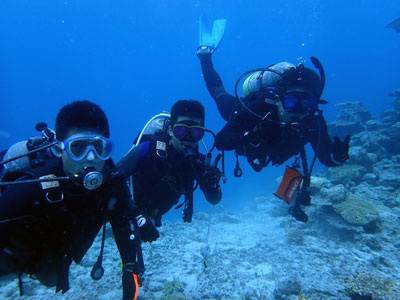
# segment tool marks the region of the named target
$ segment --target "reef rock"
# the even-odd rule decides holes
[[[380,121],[372,119],[372,120],[367,121],[365,125],[365,129],[369,131],[376,131],[382,129],[383,125]]]
[[[336,135],[343,138],[343,133],[352,135],[360,132],[364,130],[366,122],[372,119],[371,113],[363,107],[362,103],[358,102],[346,102],[344,103],[337,104],[337,106],[341,106],[343,108],[333,123],[329,124],[329,130],[332,136]]]
[[[292,295],[299,295],[301,291],[301,285],[299,281],[295,278],[291,278],[287,277],[288,278],[284,278],[276,283],[274,294],[274,297],[276,300],[281,299],[286,299],[287,296]]]
[[[389,188],[393,190],[400,188],[400,175],[399,177],[400,169],[400,156],[396,155],[389,158],[383,159],[374,165],[374,172],[378,177],[379,185]]]
[[[395,98],[392,101],[392,103],[393,109],[387,109],[382,112],[380,116],[382,120],[382,123],[387,124],[392,124],[396,123],[400,121],[400,90],[396,90],[392,92],[388,95]]]
[[[345,164],[343,165],[337,167],[331,168],[330,168],[327,173],[328,173],[328,177],[333,183],[340,184],[350,185],[354,184],[358,184],[361,182],[363,175],[367,173],[367,169],[364,166],[355,164]]]
[[[349,154],[350,158],[349,163],[352,164],[362,165],[366,167],[367,171],[371,172],[373,169],[373,164],[377,162],[379,159],[378,155],[375,153],[369,152],[365,147],[359,146],[352,146],[349,150]]]
[[[346,199],[346,195],[347,193],[346,189],[343,184],[339,184],[329,188],[322,188],[321,191],[321,197],[329,200],[329,202],[334,204],[342,202]]]

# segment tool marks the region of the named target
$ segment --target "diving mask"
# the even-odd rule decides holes
[[[283,95],[282,100],[282,104],[285,111],[292,113],[305,114],[309,115],[313,114],[317,110],[317,106],[318,100],[314,97],[306,93],[302,92],[290,92]]]
[[[62,150],[64,150],[70,159],[76,161],[81,161],[91,152],[100,160],[106,160],[110,158],[114,148],[114,144],[113,141],[104,137],[96,135],[85,135],[77,134],[71,136],[65,142],[60,142],[60,146]]]
[[[196,142],[200,141],[203,137],[205,133],[205,128],[199,125],[188,124],[184,124],[189,122],[184,121],[186,123],[181,122],[174,125],[172,131],[174,135],[178,140],[183,141],[192,141]],[[192,123],[196,124],[198,123],[194,122]]]

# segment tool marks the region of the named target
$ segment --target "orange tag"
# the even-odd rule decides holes
[[[138,295],[139,287],[138,275],[133,273],[132,274],[134,278],[135,286],[135,294],[133,300],[136,300]]]

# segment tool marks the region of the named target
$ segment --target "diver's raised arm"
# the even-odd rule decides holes
[[[199,24],[199,46],[197,50],[197,55],[200,60],[203,76],[208,90],[211,96],[216,102],[218,110],[223,118],[227,121],[230,117],[236,104],[236,99],[234,96],[227,93],[223,85],[221,78],[214,68],[212,60],[212,55],[219,45],[225,32],[226,20],[224,19],[215,20],[211,29],[208,27],[204,17],[200,17]]]

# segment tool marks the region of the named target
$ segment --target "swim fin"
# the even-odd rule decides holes
[[[206,19],[204,15],[202,15],[199,19],[199,46],[208,46],[212,47],[216,49],[220,43],[224,35],[227,20],[225,19],[215,19],[212,25],[212,28],[210,28]]]

